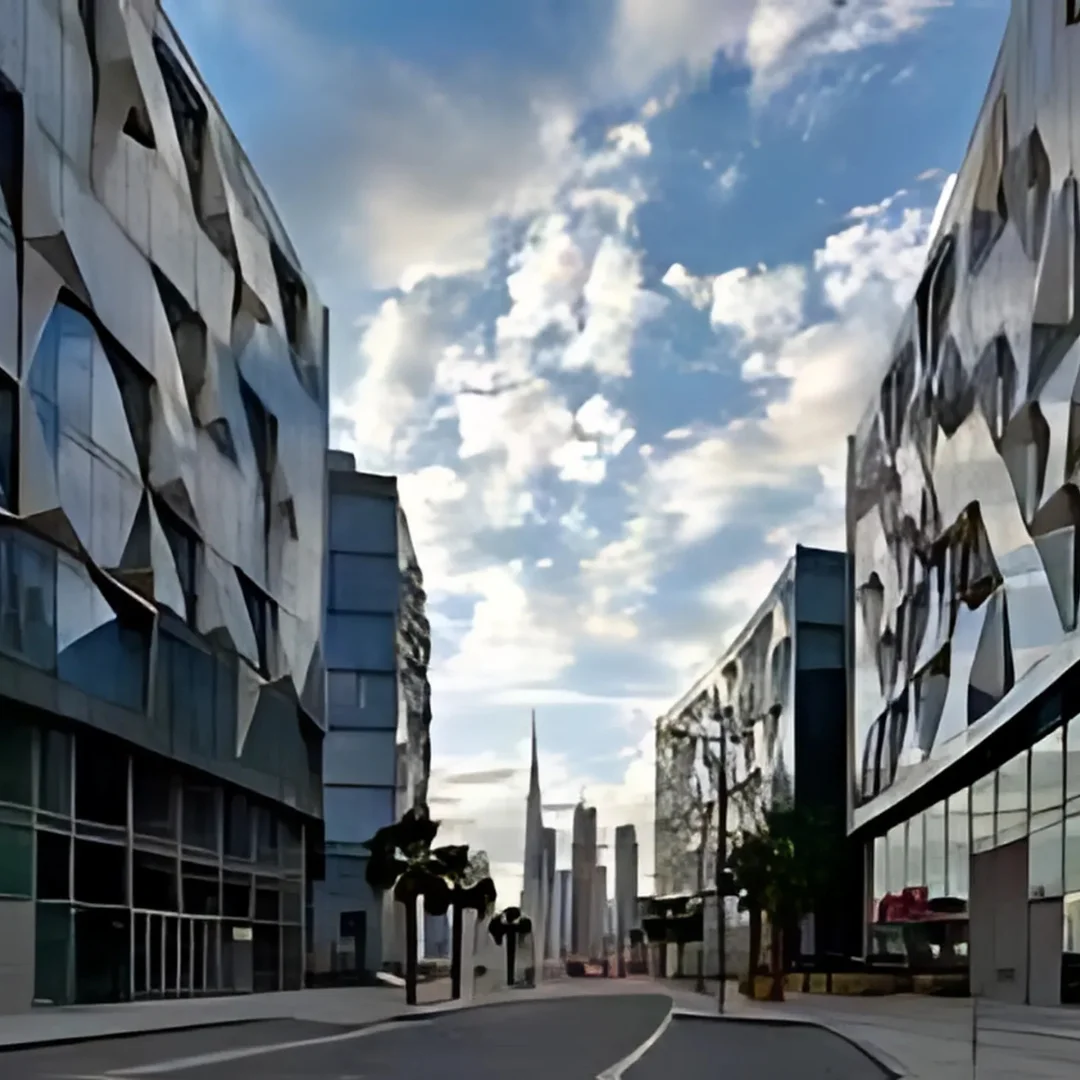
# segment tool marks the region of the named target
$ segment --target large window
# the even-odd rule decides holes
[[[190,625],[194,625],[196,609],[199,540],[191,529],[168,507],[159,502],[157,509],[159,520],[173,556],[185,605],[185,611],[177,613]]]
[[[1037,742],[1032,748],[1030,780],[1031,790],[1031,828],[1032,832],[1061,819],[1064,793],[1065,728],[1059,727]]]
[[[1000,846],[1022,838],[1028,833],[1028,753],[1024,752],[1016,756],[998,770],[996,809],[996,844]]]
[[[946,805],[943,801],[930,808],[925,815],[925,883],[930,897],[940,897],[946,895],[946,861],[947,857],[946,844],[946,824],[947,810]]]
[[[974,783],[971,788],[971,829],[972,849],[975,854],[991,849],[994,845],[994,821],[996,773],[991,772]]]
[[[926,884],[925,864],[924,860],[925,850],[925,819],[923,814],[917,814],[910,819],[908,825],[905,885],[911,887],[919,887]]]
[[[969,791],[965,789],[949,797],[947,804],[947,836],[948,840],[947,881],[947,895],[966,900],[969,891],[970,853]]]
[[[1066,793],[1067,813],[1080,811],[1080,718],[1075,718],[1067,725],[1066,736]]]

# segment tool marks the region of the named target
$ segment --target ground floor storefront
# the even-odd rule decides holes
[[[146,754],[91,728],[56,726],[4,717],[0,722],[0,1012],[18,1012],[39,1004],[92,1003],[301,988],[303,984],[306,902],[305,818],[296,812],[163,758]]]
[[[867,954],[903,960],[920,969],[968,969],[972,993],[998,1001],[1045,1006],[1080,1003],[1080,716],[1068,721],[1044,709],[1042,720],[1011,736],[1004,752],[986,754],[987,769],[966,774],[964,783],[924,809],[867,840],[869,899]]]

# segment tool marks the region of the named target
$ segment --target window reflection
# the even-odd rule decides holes
[[[1063,934],[1062,979],[1061,998],[1062,1004],[1080,1004],[1080,891],[1065,896],[1063,907]]]
[[[1060,821],[1031,833],[1028,846],[1029,864],[1029,894],[1031,898],[1038,899],[1060,895],[1063,889],[1063,825]]]
[[[1064,887],[1067,892],[1080,891],[1080,816],[1073,816],[1066,819],[1065,824],[1065,856]]]
[[[1066,801],[1071,809],[1080,810],[1080,718],[1076,718],[1068,724],[1066,731],[1066,772],[1065,776],[1066,792]]]
[[[940,897],[947,895],[946,850],[946,804],[942,802],[929,809],[925,816],[925,882],[930,898]]]
[[[971,788],[971,836],[973,853],[977,853],[989,850],[994,846],[994,810],[996,779],[996,773],[990,773],[974,783]]]
[[[1031,794],[1031,828],[1033,832],[1061,819],[1064,793],[1065,730],[1060,726],[1032,747],[1030,780]]]
[[[954,897],[966,899],[968,895],[970,850],[969,831],[969,793],[966,789],[949,797],[947,806],[948,824],[947,894]]]
[[[1028,824],[1028,754],[1024,751],[998,769],[996,804],[996,845],[1003,845],[1026,836]]]
[[[888,854],[888,893],[900,893],[906,885],[906,837],[907,825],[903,823],[891,829],[887,836]]]
[[[924,815],[918,814],[911,818],[908,823],[906,872],[904,885],[912,887],[917,887],[926,884],[926,878],[924,860]]]

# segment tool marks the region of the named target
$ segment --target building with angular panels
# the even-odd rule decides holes
[[[799,546],[757,611],[718,660],[670,710],[656,721],[655,839],[656,895],[691,894],[716,887],[717,799],[722,760],[720,739],[721,723],[727,732],[728,835],[753,827],[763,809],[785,802],[807,807],[836,827],[838,844],[844,846],[846,745],[846,634],[847,560],[843,553]],[[853,861],[851,875],[838,874],[836,900],[830,911],[817,913],[815,932],[804,936],[802,951],[828,950],[852,953],[858,940],[859,873]]]
[[[848,509],[854,580],[854,692],[851,713],[851,827],[866,843],[871,867],[870,923],[951,919],[961,925],[952,938],[936,937],[937,956],[963,964],[969,951],[974,992],[1015,1002],[1047,1004],[1080,999],[1080,695],[1077,601],[1080,594],[1080,255],[1075,87],[1080,74],[1080,30],[1074,3],[1015,2],[988,94],[881,387],[852,441]]]
[[[321,833],[322,650],[327,318],[260,183],[155,0],[16,0],[3,5],[0,60],[0,1009],[29,1008],[31,1001],[79,1002],[299,986],[303,980],[306,850]]]

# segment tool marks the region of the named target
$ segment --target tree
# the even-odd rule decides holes
[[[836,861],[830,830],[823,827],[818,815],[801,807],[782,805],[765,810],[755,828],[740,834],[729,856],[729,864],[740,899],[740,906],[751,915],[751,992],[756,971],[756,949],[760,951],[761,913],[768,917],[771,929],[770,967],[772,975],[771,999],[783,1001],[783,939],[785,930],[794,926],[826,896]]]
[[[463,884],[468,885],[473,885],[480,881],[491,876],[489,856],[483,849],[473,852],[470,856]]]
[[[392,889],[395,900],[404,906],[406,927],[405,979],[407,1004],[416,1005],[418,946],[417,905],[422,896],[426,912],[442,916],[455,904],[455,923],[460,923],[460,911],[479,905],[478,910],[486,911],[494,901],[494,886],[490,879],[483,879],[468,887],[460,885],[469,867],[468,847],[462,844],[432,848],[440,824],[431,819],[427,807],[422,805],[406,812],[399,822],[379,829],[363,846],[370,852],[365,879],[373,889],[384,891]],[[457,934],[459,985],[460,994],[460,934]]]
[[[522,915],[520,908],[511,906],[493,918],[489,926],[489,932],[497,945],[501,945],[505,939],[507,974],[507,985],[513,987],[515,980],[515,970],[517,946],[520,940],[525,938],[533,930],[530,918]]]

